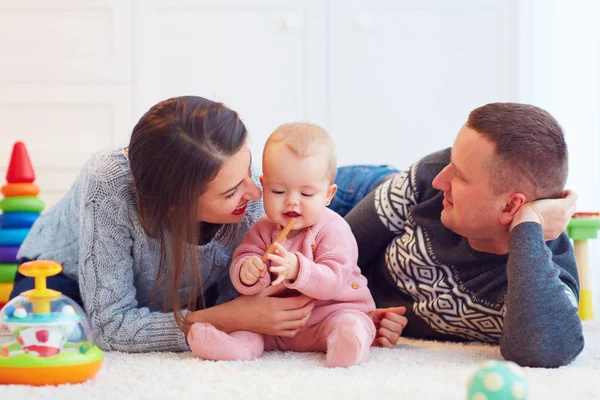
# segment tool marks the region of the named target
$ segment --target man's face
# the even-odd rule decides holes
[[[444,192],[443,209],[441,216],[442,223],[452,231],[468,239],[477,240],[494,240],[506,229],[506,225],[501,224],[499,220],[500,213],[504,206],[506,198],[505,194],[494,194],[491,184],[493,178],[487,165],[495,154],[495,144],[476,131],[464,125],[460,130],[453,144],[451,161],[436,177],[433,181],[433,187]]]

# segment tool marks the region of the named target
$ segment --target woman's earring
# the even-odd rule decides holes
[[[325,206],[329,206],[330,204],[330,200],[327,200],[325,204],[327,205]]]

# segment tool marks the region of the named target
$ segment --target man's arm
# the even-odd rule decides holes
[[[577,313],[577,303],[579,295],[579,284],[573,249],[569,240],[564,232],[558,239],[545,244],[543,226],[534,222],[525,222],[517,225],[512,229],[509,242],[509,256],[507,266],[508,289],[505,299],[506,312],[500,346],[501,353],[507,359],[525,366],[540,367],[558,367],[569,363],[582,351],[584,344],[581,321]]]

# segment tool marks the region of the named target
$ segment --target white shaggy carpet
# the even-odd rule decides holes
[[[365,364],[345,369],[327,369],[324,365],[324,355],[313,353],[293,353],[271,352],[252,362],[213,362],[196,359],[189,354],[158,353],[140,354],[106,353],[103,367],[94,379],[80,385],[52,387],[0,386],[0,400],[43,399],[172,399],[176,400],[189,399],[199,400],[210,399],[388,399],[465,399],[467,378],[486,360],[502,358],[497,347],[478,344],[443,343],[401,339],[396,349],[373,349],[370,359]],[[586,344],[585,350],[571,365],[557,369],[525,368],[525,376],[530,388],[530,399],[600,399],[600,321],[585,321],[584,325]]]

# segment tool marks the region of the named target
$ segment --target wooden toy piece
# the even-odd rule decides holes
[[[267,249],[264,254],[262,258],[263,263],[266,263],[268,260],[268,255],[272,253],[274,253],[273,252],[275,248],[275,243],[281,243],[287,236],[291,230],[296,220],[295,218],[292,218],[284,228],[275,240]]]
[[[6,179],[9,183],[32,183],[35,179],[35,173],[26,148],[24,142],[16,142],[13,147],[11,158],[7,172]]]
[[[600,227],[600,213],[588,213],[575,213],[568,226],[567,231],[568,235],[573,241],[576,262],[578,270],[580,285],[579,314],[582,320],[593,320],[592,293],[591,276],[589,258],[589,245],[588,240],[597,238]]]
[[[487,361],[470,377],[467,386],[467,400],[474,400],[484,399],[491,400],[518,400],[527,399],[528,395],[528,386],[522,368],[513,362],[501,361]]]

